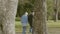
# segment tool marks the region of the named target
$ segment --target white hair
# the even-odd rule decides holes
[[[25,12],[25,15],[28,15],[28,12]]]

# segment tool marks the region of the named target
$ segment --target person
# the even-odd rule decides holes
[[[28,15],[28,21],[30,26],[30,30],[29,30],[31,33],[33,28],[32,27],[33,18],[34,12],[33,11],[29,13],[31,14]]]
[[[28,21],[28,13],[26,11],[25,14],[22,15],[21,20],[23,28],[23,30],[22,34],[26,34],[26,29]]]

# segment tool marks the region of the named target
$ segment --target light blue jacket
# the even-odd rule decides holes
[[[21,20],[22,26],[27,26],[28,20],[28,16],[24,15],[21,17]]]

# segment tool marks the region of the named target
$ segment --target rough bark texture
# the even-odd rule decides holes
[[[0,21],[1,25],[0,26],[2,29],[0,30],[2,30],[2,34],[15,34],[15,17],[17,9],[18,0],[0,0]],[[2,24],[2,27],[1,26]]]
[[[46,0],[35,0],[34,7],[34,13],[35,11],[33,22],[33,34],[47,34],[47,31],[46,22],[47,18],[46,20],[47,16],[46,18],[47,11],[46,13],[47,10],[46,5]]]

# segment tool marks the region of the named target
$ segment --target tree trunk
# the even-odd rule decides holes
[[[59,3],[58,0],[54,0],[54,14],[55,12],[54,17],[54,21],[57,22],[58,20],[58,9],[59,5],[58,7]]]
[[[34,7],[34,13],[35,11],[33,22],[33,34],[47,34],[47,31],[46,22],[47,18],[46,20],[47,17],[46,14],[47,16],[47,11],[46,4],[46,0],[35,0]]]
[[[15,34],[15,19],[17,8],[18,0],[0,0],[0,8],[1,6],[0,11],[0,22],[2,26],[1,29],[2,27],[2,33],[5,34]]]

